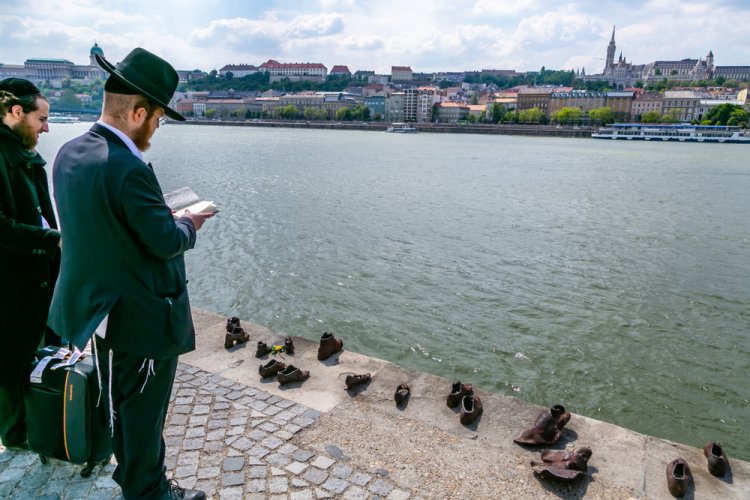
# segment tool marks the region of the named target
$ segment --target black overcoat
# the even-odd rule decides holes
[[[58,244],[60,237],[50,198],[44,159],[37,153],[24,149],[18,136],[8,127],[0,122],[0,345],[3,353],[3,360],[0,364],[0,386],[7,388],[16,387],[27,363],[31,360],[44,333],[52,292],[59,269],[60,255]],[[42,216],[46,219],[51,229],[42,228]]]
[[[188,218],[175,219],[164,201],[160,186],[151,166],[135,156],[114,132],[97,123],[88,132],[64,145],[57,155],[53,169],[53,185],[63,238],[62,264],[50,311],[49,324],[56,333],[81,349],[107,314],[107,342],[114,351],[151,359],[171,358],[194,349],[195,339],[186,283],[184,253],[195,245],[196,229]]]

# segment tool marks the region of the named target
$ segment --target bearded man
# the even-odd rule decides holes
[[[53,329],[81,350],[95,333],[94,348],[103,383],[102,400],[108,409],[117,466],[113,475],[126,499],[203,498],[204,492],[185,489],[165,479],[165,443],[162,435],[179,355],[195,349],[195,336],[188,297],[184,253],[195,246],[197,232],[210,215],[188,213],[176,220],[166,204],[152,166],[142,158],[164,114],[179,121],[185,119],[168,105],[177,86],[178,74],[168,62],[141,48],[136,48],[115,66],[97,54],[97,61],[108,74],[101,117],[87,132],[61,147],[53,168],[53,181],[61,228],[64,234],[61,272],[52,303],[49,322]]]
[[[52,292],[58,274],[60,254],[59,250],[60,236],[50,198],[44,160],[35,150],[40,135],[48,130],[49,104],[36,86],[25,79],[10,78],[0,81],[0,114],[2,121],[0,128],[0,344],[5,355],[0,366],[0,439],[5,447],[26,449],[26,418],[22,397],[22,386],[28,366],[47,331],[46,344],[59,344],[59,338],[45,329]]]

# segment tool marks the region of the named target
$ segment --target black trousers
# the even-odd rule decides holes
[[[169,487],[165,474],[165,444],[163,438],[163,430],[177,366],[177,357],[153,361],[153,372],[149,372],[149,361],[124,353],[112,351],[112,360],[110,365],[110,349],[105,340],[95,336],[102,378],[102,395],[109,415],[110,381],[109,376],[111,372],[111,398],[114,421],[113,450],[118,464],[112,478],[120,485],[124,499],[161,499]]]

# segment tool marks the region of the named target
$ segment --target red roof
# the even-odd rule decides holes
[[[347,73],[352,74],[346,65],[334,65],[330,72],[331,73]]]

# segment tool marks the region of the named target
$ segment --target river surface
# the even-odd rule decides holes
[[[153,163],[165,192],[188,185],[222,210],[200,230],[197,247],[186,255],[192,305],[227,316],[233,315],[279,332],[317,340],[325,330],[344,340],[346,348],[415,369],[474,384],[481,390],[510,395],[544,406],[562,404],[574,412],[701,448],[709,439],[722,442],[729,456],[750,461],[750,306],[750,147],[739,145],[601,141],[586,139],[438,134],[399,135],[377,132],[168,125],[159,129],[145,158]],[[52,132],[42,137],[40,149],[51,165],[57,147],[89,126],[51,124]]]

